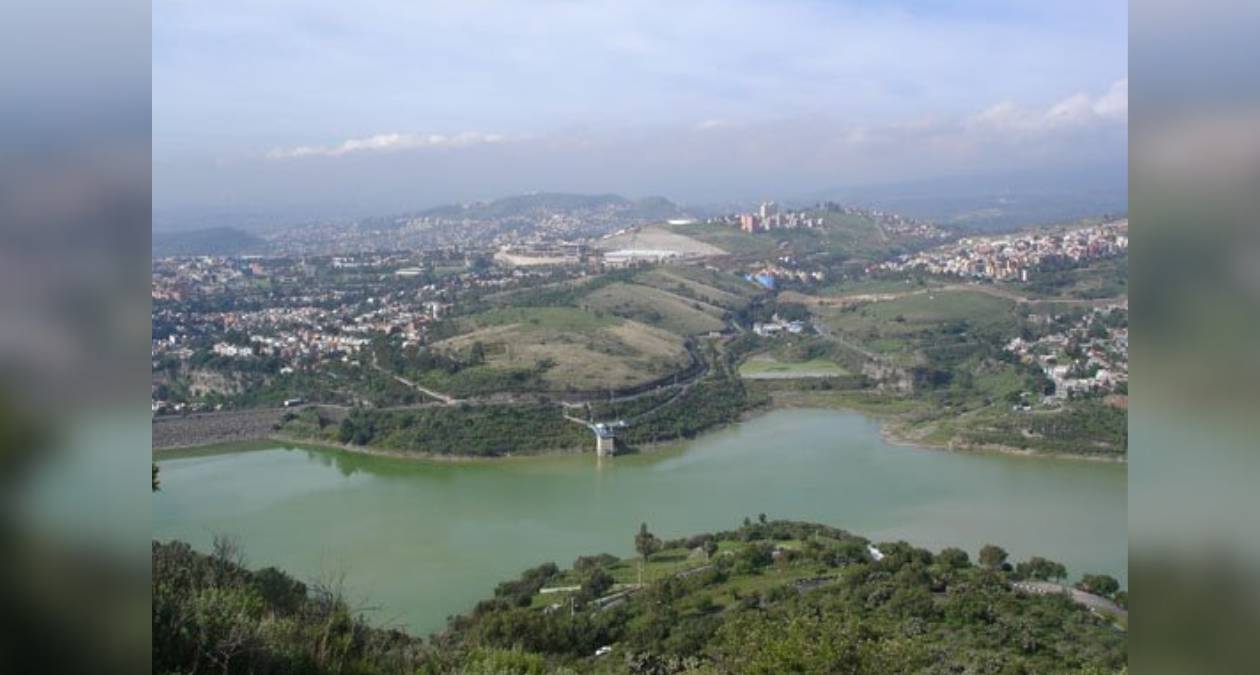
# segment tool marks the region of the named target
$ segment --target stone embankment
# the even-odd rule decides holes
[[[342,406],[318,404],[292,408],[265,408],[197,413],[182,415],[166,415],[154,417],[152,423],[152,449],[157,450],[170,449],[218,444],[264,440],[272,436],[286,412],[297,412],[301,409],[314,408],[327,423],[339,423],[348,414],[348,409]]]
[[[266,439],[272,433],[286,410],[273,408],[158,416],[154,418],[152,424],[152,448],[156,450]]]

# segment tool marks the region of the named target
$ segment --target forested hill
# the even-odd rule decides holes
[[[1112,673],[1126,670],[1125,613],[1103,595],[1125,602],[1113,578],[1087,575],[1081,585],[1094,592],[1095,610],[1086,609],[1065,593],[1028,593],[1029,585],[1043,589],[1066,572],[1061,565],[1039,558],[1011,565],[1000,548],[986,545],[975,564],[961,549],[947,549],[935,554],[904,543],[878,543],[826,526],[761,518],[732,531],[662,542],[645,527],[632,534],[638,555],[625,559],[606,554],[579,557],[567,571],[550,562],[526,571],[519,579],[502,583],[466,616],[453,618],[447,631],[426,641],[401,632],[376,628],[353,616],[334,588],[309,588],[275,569],[247,571],[231,546],[219,546],[213,556],[197,554],[181,543],[153,544],[154,672],[295,673],[788,673]]]

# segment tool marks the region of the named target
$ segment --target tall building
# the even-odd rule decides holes
[[[764,221],[777,212],[777,206],[774,201],[761,202],[759,212],[760,218]]]

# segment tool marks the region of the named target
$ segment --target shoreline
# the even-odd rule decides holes
[[[837,410],[855,413],[879,422],[881,439],[892,445],[941,452],[951,452],[981,455],[1001,455],[1043,459],[1078,461],[1118,464],[1127,464],[1127,455],[1113,457],[1078,453],[1045,452],[996,444],[979,445],[934,443],[910,436],[906,433],[904,424],[899,424],[900,413],[880,412],[853,405],[845,405],[832,402],[811,401],[806,403],[786,402],[771,394],[771,402],[765,408],[749,411],[752,415],[742,416],[741,420],[780,409],[816,409]]]
[[[274,433],[252,439],[152,448],[153,458],[158,459],[181,453],[192,453],[200,451],[243,449],[255,446],[259,449],[272,444],[288,447],[341,451],[350,454],[419,462],[450,463],[489,463],[575,456],[590,454],[586,448],[555,449],[537,453],[498,455],[491,456],[460,454],[444,454],[345,444],[325,440],[309,439]],[[680,441],[680,439],[635,445],[630,451],[620,453],[614,456],[629,456],[653,454],[667,449]]]
[[[1054,453],[994,444],[980,446],[933,443],[907,435],[903,424],[898,424],[900,413],[874,411],[857,405],[845,405],[841,402],[813,400],[801,403],[785,401],[771,393],[768,403],[745,411],[735,420],[713,426],[690,439],[680,438],[637,445],[620,456],[653,454],[688,440],[695,440],[781,409],[807,409],[834,410],[855,413],[878,422],[881,440],[891,445],[940,452],[952,452],[981,455],[1000,455],[1032,458],[1120,464],[1127,464],[1127,456],[1112,457],[1072,453]],[[234,438],[229,440],[152,447],[152,454],[155,459],[181,451],[210,450],[238,445],[275,443],[296,447],[309,446],[313,448],[342,451],[353,454],[410,461],[446,463],[479,463],[551,458],[587,454],[587,450],[578,448],[556,449],[537,453],[491,456],[418,452],[338,443],[324,440],[299,438],[272,432],[249,438]]]
[[[1115,464],[1127,464],[1127,457],[1122,456],[1113,457],[1075,453],[1040,452],[1035,450],[997,444],[974,445],[968,444],[947,444],[931,443],[904,435],[898,427],[889,420],[880,420],[880,436],[888,444],[929,450],[983,455],[992,454],[1042,459],[1093,462]]]

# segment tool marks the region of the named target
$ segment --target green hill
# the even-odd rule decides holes
[[[376,628],[355,617],[334,587],[310,588],[273,568],[249,572],[229,545],[206,557],[179,543],[153,544],[153,648],[155,672],[291,673],[552,673],[1102,673],[1125,672],[1127,614],[1105,598],[1093,597],[1100,609],[1091,612],[1064,593],[1032,594],[1014,584],[1064,574],[1062,567],[1038,557],[1011,567],[1000,549],[987,546],[980,565],[958,548],[933,553],[903,542],[877,543],[825,525],[762,518],[731,531],[662,542],[644,528],[633,538],[641,556],[624,559],[606,554],[579,557],[568,570],[547,562],[493,588],[493,596],[450,622],[448,630],[426,642],[399,631]]]

